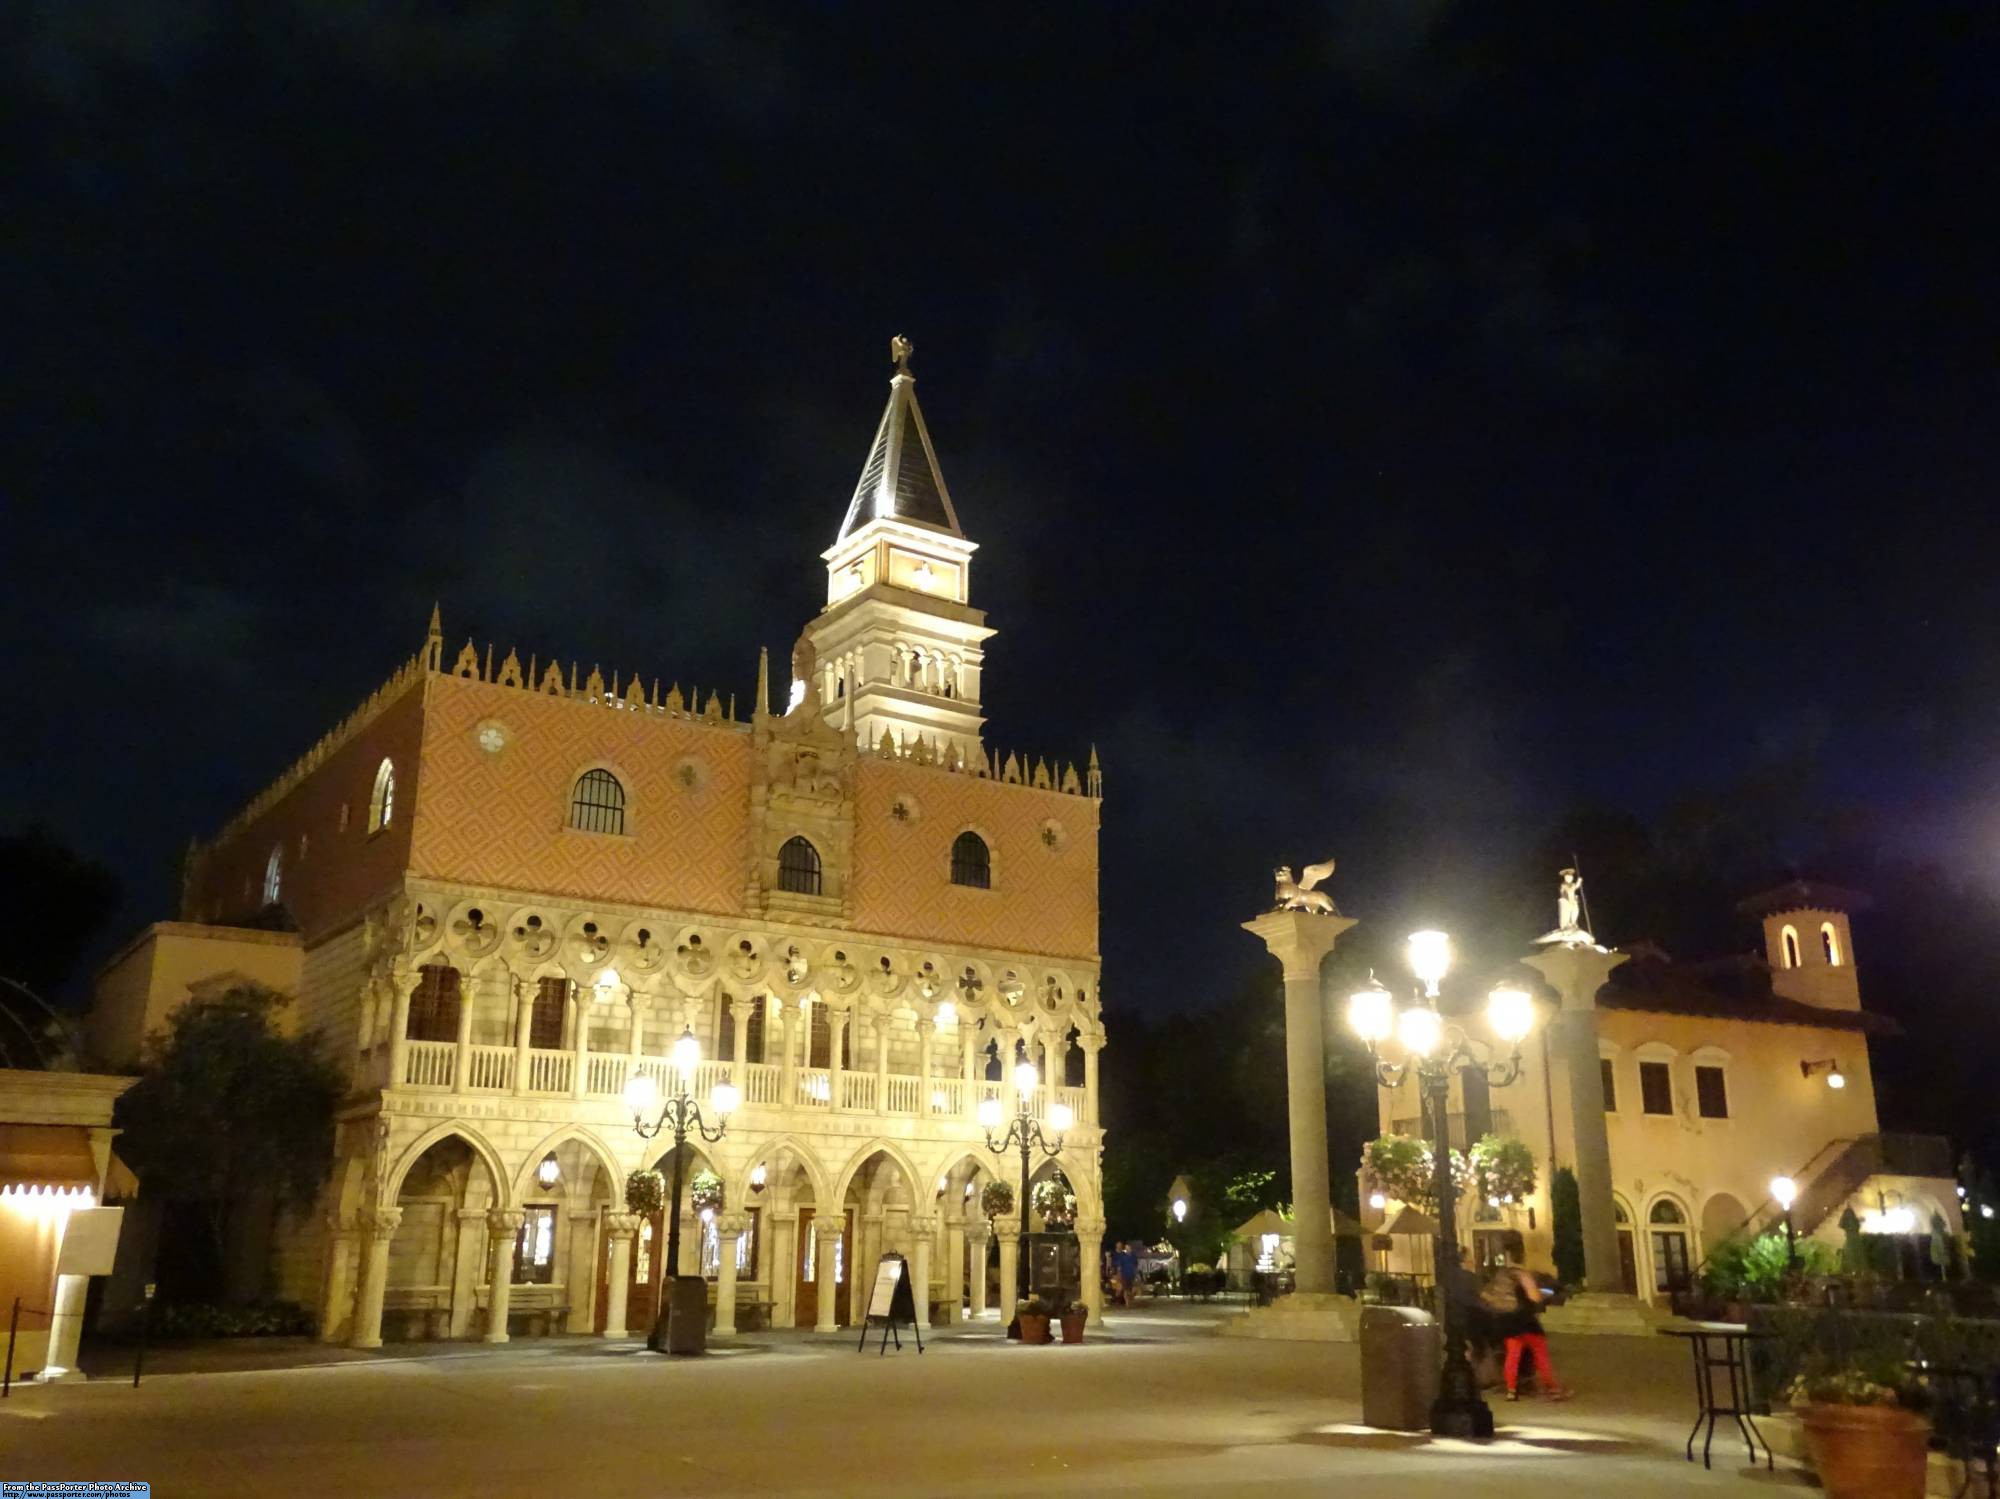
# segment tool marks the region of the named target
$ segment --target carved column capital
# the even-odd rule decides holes
[[[400,1206],[378,1206],[361,1215],[364,1227],[375,1237],[387,1237],[393,1235],[400,1223],[403,1214]]]
[[[995,1236],[1004,1244],[1018,1241],[1020,1232],[1018,1221],[1004,1221],[995,1220],[992,1225],[992,1230]]]
[[[519,1231],[525,1221],[525,1213],[518,1209],[493,1209],[486,1214],[486,1222],[490,1234],[497,1238],[505,1237],[510,1238]]]
[[[928,1238],[935,1235],[940,1225],[940,1217],[934,1213],[924,1213],[920,1214],[912,1214],[909,1220],[911,1231],[915,1234]]]
[[[604,1221],[608,1237],[614,1241],[632,1237],[637,1231],[641,1220],[639,1215],[627,1212],[609,1212],[604,1215]]]
[[[718,1237],[725,1240],[735,1240],[750,1231],[751,1221],[749,1215],[742,1213],[723,1213],[715,1220]]]
[[[825,1219],[816,1218],[813,1227],[815,1235],[821,1240],[827,1242],[837,1242],[843,1234],[845,1226],[843,1221],[837,1218]]]

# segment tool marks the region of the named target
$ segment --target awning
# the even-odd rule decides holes
[[[1438,1231],[1437,1221],[1413,1207],[1405,1206],[1383,1232],[1392,1235],[1425,1235],[1434,1236]]]
[[[1266,1234],[1276,1234],[1286,1238],[1294,1237],[1293,1223],[1274,1210],[1265,1209],[1235,1229],[1235,1237],[1246,1240]],[[1331,1228],[1335,1237],[1363,1237],[1366,1231],[1358,1221],[1335,1207],[1331,1209]]]
[[[0,1123],[0,1186],[37,1185],[96,1188],[98,1181],[97,1167],[90,1148],[88,1131],[84,1126],[68,1125]]]

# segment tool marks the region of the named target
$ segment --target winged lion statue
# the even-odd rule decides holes
[[[1275,871],[1277,909],[1337,915],[1337,908],[1330,895],[1316,887],[1334,872],[1337,862],[1331,859],[1324,862],[1306,866],[1295,881],[1291,866],[1281,865]]]

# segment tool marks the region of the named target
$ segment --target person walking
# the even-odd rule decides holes
[[[1538,1281],[1522,1266],[1520,1251],[1510,1244],[1499,1277],[1511,1282],[1514,1310],[1499,1317],[1497,1331],[1504,1335],[1505,1354],[1503,1372],[1507,1401],[1517,1401],[1518,1370],[1524,1352],[1530,1355],[1545,1398],[1556,1402],[1570,1398],[1570,1392],[1557,1381],[1541,1322],[1542,1292]]]

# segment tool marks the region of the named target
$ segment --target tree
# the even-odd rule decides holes
[[[1573,1170],[1565,1166],[1555,1168],[1551,1180],[1551,1227],[1553,1238],[1553,1255],[1558,1281],[1567,1286],[1582,1285],[1585,1279],[1585,1259],[1579,1184]]]
[[[119,882],[106,867],[81,857],[58,842],[44,826],[31,825],[21,832],[0,836],[0,886],[9,890],[13,917],[23,931],[35,933],[33,940],[17,943],[0,965],[1,973],[54,1003],[91,943],[115,911],[120,898]]]
[[[124,1131],[118,1148],[152,1197],[198,1206],[219,1260],[224,1256],[238,1213],[252,1199],[267,1194],[282,1206],[310,1205],[332,1167],[334,1112],[346,1088],[340,1070],[324,1056],[318,1034],[290,1037],[279,1034],[275,1019],[289,998],[259,986],[245,984],[211,1000],[189,1002],[148,1040],[146,1072],[118,1102],[113,1122]]]

